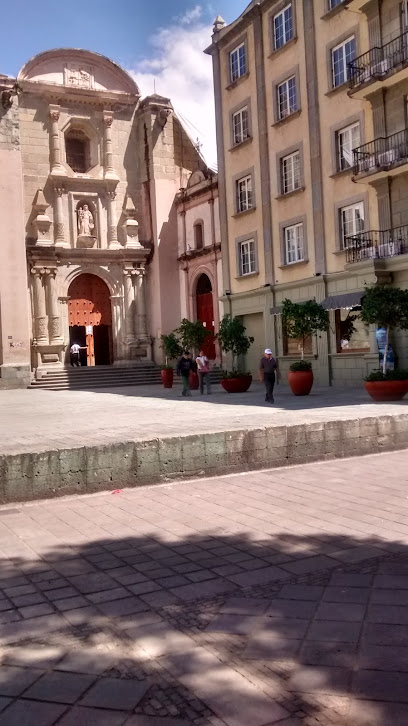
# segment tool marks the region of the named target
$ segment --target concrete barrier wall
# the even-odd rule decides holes
[[[408,414],[305,424],[294,426],[282,426],[201,434],[121,443],[100,446],[0,456],[0,502],[7,503],[126,487],[133,487],[185,478],[190,478],[289,465],[408,448]]]

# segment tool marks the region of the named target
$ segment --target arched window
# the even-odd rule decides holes
[[[75,173],[86,173],[90,166],[90,155],[89,140],[85,133],[81,130],[72,129],[66,134],[65,139],[66,159],[68,164]]]
[[[197,221],[194,225],[194,235],[195,249],[200,250],[203,248],[204,242],[204,226],[202,221]]]

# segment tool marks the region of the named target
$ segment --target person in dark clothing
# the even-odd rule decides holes
[[[181,358],[178,362],[176,373],[181,376],[183,388],[181,396],[188,397],[192,395],[189,389],[189,375],[191,370],[193,370],[193,362],[188,351],[184,351]]]
[[[260,362],[259,369],[260,382],[264,382],[266,391],[265,402],[274,403],[273,391],[275,382],[275,373],[278,367],[276,359],[273,357],[272,352],[269,348],[265,349],[265,353]]]

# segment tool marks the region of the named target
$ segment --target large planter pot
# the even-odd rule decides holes
[[[174,373],[173,369],[162,369],[161,372],[161,377],[163,384],[164,388],[172,388],[173,384],[173,381]]]
[[[289,384],[293,394],[296,396],[304,396],[309,394],[312,388],[314,378],[313,371],[289,371],[288,378]]]
[[[221,379],[221,384],[224,389],[229,393],[241,393],[246,392],[249,388],[252,382],[252,375],[245,375],[234,378]]]
[[[199,386],[199,382],[198,373],[194,371],[190,371],[189,376],[189,389],[192,390],[198,390]]]
[[[385,401],[398,401],[403,399],[408,392],[408,380],[397,380],[393,381],[366,381],[364,384],[366,390],[373,400],[380,402]]]

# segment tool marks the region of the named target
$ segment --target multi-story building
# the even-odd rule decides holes
[[[209,172],[175,114],[169,99],[155,94],[142,99],[137,83],[122,68],[101,55],[80,49],[61,49],[43,52],[26,63],[16,79],[0,76],[0,252],[0,388],[27,385],[33,372],[39,377],[68,365],[70,344],[76,342],[83,346],[83,365],[137,365],[161,360],[160,336],[180,325],[181,313],[177,206],[180,188],[185,188],[193,172]],[[206,223],[203,231],[216,249],[214,233]],[[215,198],[214,184],[210,184],[209,193]]]
[[[365,329],[358,316],[365,285],[383,281],[408,288],[408,131],[407,127],[408,51],[407,1],[396,0],[260,0],[251,2],[238,19],[228,26],[218,17],[208,51],[213,57],[217,130],[224,311],[241,316],[249,334],[255,337],[247,365],[255,372],[261,350],[267,343],[277,351],[283,371],[299,353],[297,341],[285,339],[280,312],[285,297],[298,302],[314,298],[330,311],[330,332],[308,342],[307,351],[320,384],[347,385],[360,381],[367,371],[379,365],[375,328]],[[408,335],[400,334],[393,339],[401,365],[408,365]],[[349,334],[352,319],[355,332]]]

